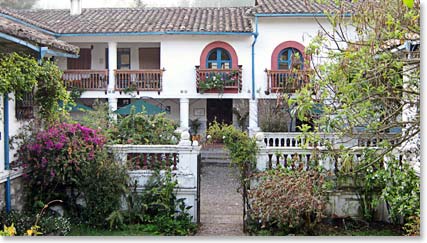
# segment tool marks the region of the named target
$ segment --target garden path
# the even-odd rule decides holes
[[[237,177],[237,170],[229,168],[228,164],[212,163],[202,163],[201,170],[201,209],[200,216],[201,226],[196,236],[244,236],[242,220],[243,215],[242,208],[242,196],[237,190],[239,183]]]

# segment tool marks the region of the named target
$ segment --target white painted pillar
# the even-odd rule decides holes
[[[260,131],[260,129],[258,125],[258,99],[252,100],[253,99],[249,100],[249,126],[248,131],[249,129],[249,135],[252,136],[256,134],[256,132]]]
[[[109,93],[113,92],[115,88],[115,79],[114,70],[118,69],[117,68],[117,43],[115,42],[109,42],[108,45],[108,58],[109,64],[108,62],[109,78],[109,82],[108,89]]]
[[[187,98],[181,98],[180,101],[180,130],[183,131],[188,131],[189,129],[189,99]]]
[[[117,114],[113,113],[113,111],[117,110],[117,106],[118,100],[117,98],[109,97],[108,100],[110,112],[110,117],[116,121],[117,119]]]

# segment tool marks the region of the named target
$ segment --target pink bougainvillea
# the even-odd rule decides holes
[[[54,198],[56,190],[62,190],[69,187],[79,179],[79,172],[82,167],[89,163],[94,161],[97,153],[102,149],[106,141],[105,137],[98,134],[96,130],[85,127],[79,124],[74,124],[60,123],[40,132],[32,139],[28,143],[21,146],[18,152],[18,160],[30,173],[25,177],[29,184],[39,187],[36,197],[45,199]]]

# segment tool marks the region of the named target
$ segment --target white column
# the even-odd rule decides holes
[[[180,130],[183,131],[188,131],[189,129],[189,99],[187,98],[181,98],[180,101]]]
[[[252,136],[256,134],[256,132],[260,131],[260,129],[258,125],[258,99],[252,100],[253,99],[249,100],[249,126],[248,131],[249,129],[249,135]]]
[[[110,117],[115,120],[117,120],[117,116],[113,111],[117,110],[117,105],[118,99],[116,98],[109,97],[108,100],[110,112]]]
[[[115,84],[115,79],[114,70],[117,69],[117,43],[115,42],[109,42],[108,45],[108,58],[109,64],[108,62],[109,76],[109,81],[108,90],[110,94],[113,90],[114,92]]]

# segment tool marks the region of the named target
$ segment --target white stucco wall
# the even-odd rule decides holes
[[[197,94],[196,89],[196,77],[195,66],[200,64],[200,55],[205,46],[213,41],[223,41],[231,45],[237,53],[239,65],[243,65],[243,85],[242,92],[238,94],[222,94],[222,98],[251,99],[252,83],[252,75],[251,46],[253,39],[252,35],[236,36],[212,35],[160,35],[146,36],[94,36],[62,37],[62,39],[83,48],[93,47],[92,56],[92,69],[105,69],[105,50],[108,42],[118,42],[118,48],[131,48],[131,69],[139,69],[138,48],[143,47],[161,47],[161,67],[166,69],[163,76],[163,89],[161,93],[153,92],[140,92],[140,96],[149,96],[155,98],[188,98],[192,99],[209,98],[220,98],[219,94]],[[302,17],[259,17],[258,28],[259,35],[255,47],[255,89],[258,98],[275,98],[271,95],[267,96],[264,94],[267,84],[266,68],[271,70],[271,56],[274,49],[281,43],[285,41],[296,41],[306,46],[318,32],[320,28],[314,18]],[[82,97],[92,98],[97,97],[107,97],[103,92],[85,92]],[[66,69],[66,58],[59,58],[58,63],[62,69]],[[111,96],[119,98],[132,98],[128,95],[115,93]],[[319,18],[322,24],[326,25],[326,19]]]
[[[166,69],[163,76],[163,89],[161,93],[153,92],[140,92],[140,96],[149,96],[153,98],[188,98],[192,99],[209,98],[220,98],[219,94],[198,94],[196,90],[196,75],[195,66],[200,64],[200,56],[205,46],[214,41],[224,41],[231,45],[236,51],[238,58],[238,64],[243,66],[243,85],[242,92],[238,94],[224,94],[220,96],[223,98],[250,98],[251,86],[251,48],[252,38],[250,35],[246,36],[220,36],[170,35],[166,36],[161,35],[157,36],[117,36],[73,37],[63,37],[62,39],[83,48],[89,48],[93,45],[92,58],[92,69],[105,69],[105,50],[108,42],[118,42],[118,48],[125,47],[131,47],[131,65],[132,69],[139,69],[138,52],[138,48],[143,47],[149,47],[160,46],[161,50],[161,67]],[[85,92],[82,97],[90,98],[101,97],[105,97],[104,92]],[[58,58],[58,64],[62,69],[66,68],[66,58]],[[111,96],[119,98],[132,98],[128,95],[122,94],[116,92]]]
[[[28,120],[17,120],[15,116],[15,98],[13,94],[9,94],[9,139],[19,134],[22,130]],[[2,121],[0,126],[2,135],[1,146],[2,148],[0,149],[3,153],[0,158],[3,165],[2,166],[4,166],[4,125],[4,116],[3,103],[2,101],[1,121]],[[10,162],[14,161],[16,159],[14,156],[16,152],[16,149],[14,149],[10,148],[9,157]]]
[[[295,41],[300,43],[305,46],[307,46],[320,29],[318,24],[314,18],[290,17],[260,17],[258,21],[258,29],[259,35],[255,47],[255,81],[256,79],[255,89],[258,93],[257,96],[261,98],[274,98],[272,94],[266,96],[264,92],[267,88],[267,76],[264,70],[267,69],[271,69],[271,59],[274,49],[283,42],[288,41]],[[325,19],[319,18],[320,22],[325,25],[327,25]]]

